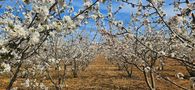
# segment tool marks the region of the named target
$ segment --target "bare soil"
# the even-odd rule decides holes
[[[118,70],[117,66],[116,66],[112,64],[102,56],[97,56],[84,71],[80,72],[78,78],[74,78],[70,76],[67,78],[66,82],[66,86],[65,90],[149,90],[145,82],[144,76],[143,76],[142,72],[141,72],[135,68],[133,68],[133,75],[130,79],[127,75],[126,72]],[[189,81],[186,79],[181,80],[175,77],[176,73],[181,72],[185,74],[187,74],[185,67],[184,67],[180,64],[174,60],[167,60],[166,63],[167,63],[165,67],[164,71],[160,72],[163,73],[161,74],[168,77],[179,85],[187,87],[189,87]],[[156,82],[157,86],[157,90],[183,90],[179,88],[167,81],[162,79],[157,79]],[[9,80],[8,76],[4,75],[2,76],[0,76],[0,90],[5,90],[5,88]],[[14,86],[21,86],[16,84],[22,81],[22,79],[20,78],[15,82]],[[50,81],[46,81],[47,84],[51,85],[51,83]]]

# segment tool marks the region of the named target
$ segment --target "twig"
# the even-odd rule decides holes
[[[89,9],[99,1],[100,0],[96,0],[93,4],[88,7],[75,16],[72,18],[73,20],[78,17],[78,16],[82,14]]]

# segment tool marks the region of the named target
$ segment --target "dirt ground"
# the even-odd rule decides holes
[[[72,89],[83,90],[90,90],[88,89],[97,90],[149,90],[145,82],[144,76],[143,76],[142,72],[141,72],[135,68],[133,70],[133,75],[130,79],[127,75],[126,72],[122,71],[119,71],[117,67],[106,60],[103,56],[99,56],[93,61],[85,71],[80,74],[79,78],[73,79],[68,79],[67,82],[68,89]],[[179,72],[179,71],[185,74],[185,68],[183,67],[177,62],[173,60],[167,61],[168,65],[165,66],[165,71],[162,72],[163,75],[170,77],[170,79],[171,79],[178,84],[183,86],[188,87],[188,80],[180,80],[176,78],[175,74]],[[164,80],[158,79],[160,80],[156,80],[157,84],[157,90],[181,90],[181,89]]]
[[[141,72],[135,68],[133,70],[133,75],[131,78],[127,77],[127,76],[126,72],[122,71],[119,71],[117,67],[109,62],[102,56],[98,56],[95,60],[91,62],[89,66],[87,67],[85,71],[80,72],[78,78],[69,77],[66,81],[66,89],[64,90],[149,90],[149,89],[146,84],[144,79],[143,76],[142,72]],[[165,66],[165,70],[163,71],[162,72],[163,75],[167,76],[171,79],[178,84],[183,86],[188,87],[189,83],[188,80],[180,80],[175,77],[175,74],[179,72],[179,71],[185,74],[186,74],[185,69],[184,67],[183,67],[177,62],[173,60],[168,60],[165,62],[169,63]],[[156,80],[157,84],[157,90],[183,90],[166,81],[162,79],[158,79]],[[8,78],[5,76],[0,76],[0,90],[4,90],[8,81]]]

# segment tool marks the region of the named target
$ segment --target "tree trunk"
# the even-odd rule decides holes
[[[20,61],[18,66],[13,76],[10,80],[9,84],[6,89],[6,90],[10,90],[12,87],[14,83],[15,82],[19,72],[22,65],[22,61]]]
[[[73,77],[76,78],[78,77],[77,72],[77,64],[75,58],[73,61],[73,67],[72,71],[73,73]]]

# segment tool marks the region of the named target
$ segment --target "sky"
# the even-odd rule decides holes
[[[121,20],[125,23],[123,24],[128,24],[128,23],[130,19],[130,15],[131,13],[135,13],[136,11],[136,9],[131,7],[132,6],[124,3],[123,4],[123,10],[122,8],[118,14],[116,14],[116,20]],[[164,7],[164,11],[167,12],[167,17],[171,17],[171,16],[175,15],[173,8],[174,7],[169,6],[168,3],[170,3],[174,1],[175,0],[165,0],[166,4],[166,7]],[[83,0],[72,0],[76,2],[73,3],[73,5],[76,11],[81,8],[82,8]],[[103,4],[101,2],[100,7],[101,5],[100,10],[100,12],[106,15],[108,11],[107,10],[107,3]],[[114,12],[122,3],[120,2],[116,2],[116,0],[113,0],[112,5],[113,3],[113,8],[112,8]],[[137,0],[128,0],[135,3],[139,1]],[[142,0],[143,2],[144,5],[146,2],[146,0]],[[96,0],[92,0],[94,1]]]
[[[124,7],[121,11],[120,9],[120,12],[116,15],[116,19],[119,19],[125,21],[123,22],[128,22],[130,18],[130,13],[137,11],[135,10],[137,9],[133,9],[130,5],[124,4],[123,3]],[[12,6],[14,6],[17,0],[0,0],[0,6],[3,8],[0,8],[0,14],[2,14],[4,12],[5,8],[7,5]],[[168,15],[168,17],[170,17],[174,15],[175,14],[172,6],[168,5],[169,4],[175,0],[164,0],[166,3],[165,2],[166,6],[165,8],[164,6],[164,10]],[[73,6],[76,12],[81,8],[82,8],[83,2],[83,0],[73,0]],[[101,5],[100,9],[101,13],[106,14],[107,14],[107,8],[106,10],[107,3],[103,4],[101,2],[100,7]],[[116,2],[116,0],[113,0],[113,11],[117,9],[120,4],[121,6],[121,3],[120,2]],[[131,2],[137,2],[140,0],[128,0]],[[146,0],[142,0],[144,5],[145,2],[146,4]],[[192,2],[195,0],[189,0]],[[92,0],[93,2],[96,0]],[[182,0],[180,1],[184,1],[186,0]],[[21,1],[23,0],[18,0]],[[68,1],[70,0],[65,0]],[[121,18],[122,17],[124,18]]]
[[[129,21],[130,19],[130,13],[135,12],[136,12],[136,9],[133,9],[130,5],[124,4],[122,5],[124,5],[123,9],[121,9],[119,13],[116,15],[116,19],[124,21],[124,23]],[[3,2],[0,0],[0,6],[2,6],[2,8],[0,8],[0,14],[2,14],[4,12],[5,8],[7,5],[14,6],[17,0],[4,0]],[[77,12],[81,7],[82,9],[83,1],[84,0],[73,0],[73,4],[72,4],[74,8],[74,10]],[[103,4],[101,2],[100,7],[100,12],[104,14],[107,14],[107,3]],[[175,13],[169,13],[174,11],[172,10],[174,9],[170,9],[173,8],[167,5],[164,10],[167,12],[168,16],[171,16]],[[116,2],[116,0],[113,0],[113,11],[115,11],[121,4],[120,2]],[[175,1],[173,0],[165,0],[166,3],[170,3],[171,1]],[[139,0],[128,0],[132,2],[136,2]],[[142,3],[146,3],[146,1],[145,0],[141,0],[144,2]],[[91,0],[94,1],[96,0]]]
[[[119,20],[123,21],[125,26],[127,26],[129,21],[130,21],[131,17],[130,16],[131,13],[135,13],[136,11],[136,9],[132,8],[131,5],[125,4],[123,2],[123,7],[118,14],[117,13],[115,17],[117,21],[118,20]],[[176,14],[178,12],[174,12],[173,7],[173,6],[168,5],[175,0],[165,0],[165,5],[164,10],[166,13],[168,18],[169,17],[170,17]],[[5,7],[9,5],[10,6],[14,6],[17,0],[4,0],[3,2],[0,0],[0,6],[3,8],[0,8],[0,15],[5,12]],[[78,12],[79,9],[84,8],[82,7],[83,5],[83,0],[73,0],[72,6],[74,7],[75,12]],[[100,12],[105,15],[107,15],[107,7],[108,3],[101,3],[100,6]],[[92,20],[89,21],[91,22],[87,25],[80,28],[81,29],[89,30],[90,29],[95,29],[94,24],[96,23]],[[112,8],[114,12],[122,3],[120,2],[116,2],[116,0],[113,0],[112,3],[113,7]],[[138,2],[138,0],[129,0],[129,1],[134,3]],[[147,1],[146,0],[142,0],[143,2],[143,4],[147,4]],[[96,33],[95,32],[91,32],[92,36]],[[190,0],[191,2],[195,0]],[[96,0],[92,0],[93,2]],[[180,1],[184,1],[186,0],[182,0]],[[106,27],[108,28],[108,24]],[[68,1],[70,0],[65,0]],[[18,0],[20,1],[22,0]]]

